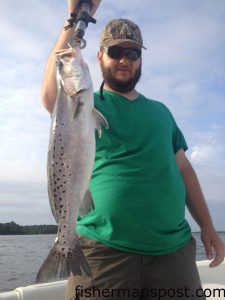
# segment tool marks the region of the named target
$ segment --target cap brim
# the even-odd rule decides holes
[[[132,46],[137,46],[146,50],[147,50],[147,48],[141,44],[132,40],[128,39],[116,39],[112,40],[104,41],[101,46],[105,47],[109,47],[119,45],[124,44],[126,43],[131,45]]]

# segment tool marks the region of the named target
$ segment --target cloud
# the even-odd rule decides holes
[[[1,118],[0,125],[1,145],[0,152],[1,168],[5,171],[0,173],[0,180],[21,180],[21,178],[29,180],[40,180],[43,175],[43,167],[46,162],[47,144],[48,136],[48,132],[50,124],[50,119],[40,104],[40,99],[38,87],[34,86],[33,88],[31,87],[16,88],[12,91],[6,93],[2,95],[2,99],[0,105]]]
[[[32,0],[32,4],[29,0],[24,0],[22,5],[20,1],[15,1],[9,0],[9,1],[0,1],[1,16],[0,27],[0,39],[5,42],[1,44],[2,50],[9,55],[15,58],[36,61],[46,56],[46,47],[50,41],[48,39],[50,35],[57,36],[57,30],[59,31],[63,21],[62,12],[61,14],[60,8],[65,11],[66,3],[62,6],[62,1],[57,1],[53,2],[58,6],[52,5],[47,1]]]
[[[225,127],[216,124],[212,124],[208,131],[202,132],[196,132],[193,138],[192,146],[190,150],[191,151],[190,158],[191,163],[193,164],[198,174],[201,183],[204,188],[203,190],[206,198],[209,202],[214,203],[221,203],[225,204],[225,184],[224,186],[225,178],[225,159],[224,161],[225,145],[224,143],[225,139]]]
[[[22,182],[13,181],[9,182],[0,181],[1,198],[0,202],[1,208],[1,222],[7,222],[14,221],[19,224],[23,225],[42,224],[48,223],[55,224],[54,218],[52,216],[47,194],[47,185],[38,183],[30,183],[25,180]]]
[[[220,97],[220,93],[225,91],[224,86],[225,70],[223,62],[225,58],[225,49],[223,34],[224,19],[222,17],[225,7],[221,2],[217,2],[218,5],[212,5],[212,1],[200,1],[193,6],[193,1],[186,2],[172,1],[172,5],[168,5],[165,1],[157,1],[157,4],[148,6],[152,8],[149,14],[149,20],[144,19],[141,23],[143,28],[143,35],[147,45],[148,51],[143,51],[143,76],[140,86],[144,93],[155,99],[159,99],[166,103],[177,116],[182,120],[192,117],[197,117],[200,111],[208,115],[212,110],[218,114],[222,106],[224,112],[224,103]],[[221,101],[220,105],[213,105],[214,99],[219,104]],[[175,11],[173,5],[177,6]]]
[[[207,132],[196,132],[194,138],[193,145],[191,149],[191,158],[192,162],[198,164],[211,163],[217,165],[221,165],[221,159],[223,158],[225,150],[224,140],[225,140],[225,127],[217,124],[212,124]]]

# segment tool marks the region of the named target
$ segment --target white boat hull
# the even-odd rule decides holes
[[[0,293],[0,300],[60,300],[64,299],[65,290],[67,282],[67,279],[62,281],[52,282],[51,283],[37,284],[24,287],[19,287],[12,291]],[[225,299],[225,262],[219,266],[215,268],[208,268],[209,262],[205,260],[203,261],[198,261],[197,264],[203,287],[207,299],[220,300]]]

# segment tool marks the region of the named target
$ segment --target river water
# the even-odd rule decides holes
[[[54,235],[10,235],[6,236],[0,236],[0,292],[14,289],[16,287],[29,285],[34,283],[36,275],[40,267],[47,255],[49,251],[52,246],[56,236]],[[197,243],[197,260],[202,260],[206,259],[203,245],[200,239],[199,233],[193,233]],[[219,234],[225,243],[225,232]]]

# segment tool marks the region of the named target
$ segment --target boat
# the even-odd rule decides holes
[[[0,300],[60,300],[64,299],[65,290],[67,282],[67,280],[62,280],[60,281],[31,285],[23,287],[19,287],[11,291],[5,292],[0,293]],[[220,300],[225,299],[225,262],[215,268],[209,268],[209,260],[204,260],[202,261],[197,261],[197,264],[203,287],[203,291],[199,291],[199,295],[204,292],[206,299],[216,300]]]

